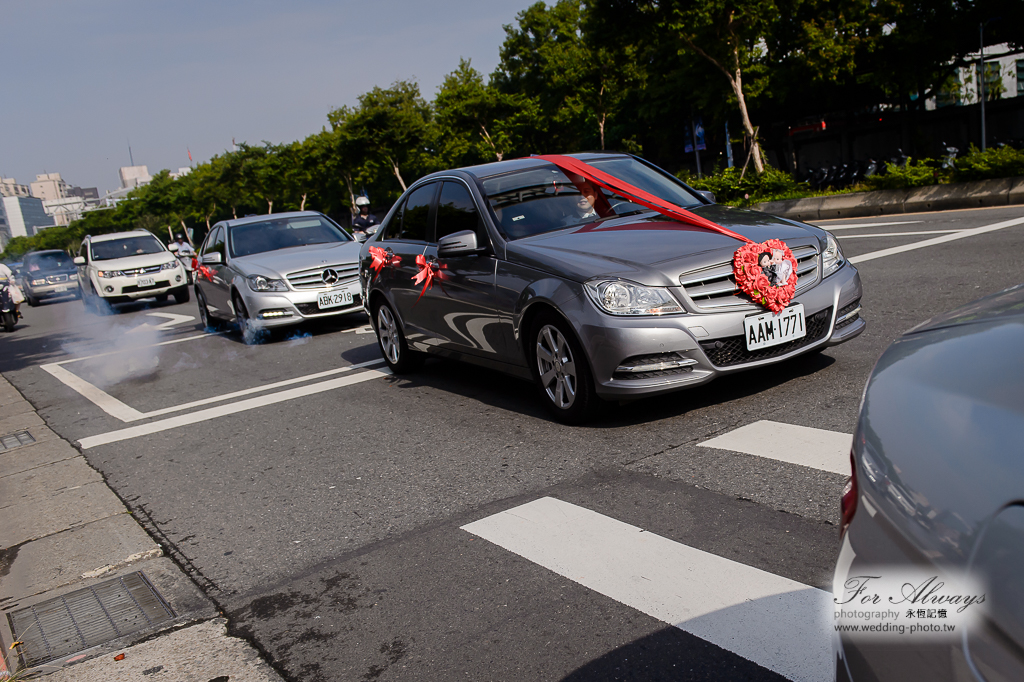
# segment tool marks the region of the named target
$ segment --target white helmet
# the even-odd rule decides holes
[[[369,206],[370,202],[368,198],[364,196],[360,196],[355,199],[355,206]]]

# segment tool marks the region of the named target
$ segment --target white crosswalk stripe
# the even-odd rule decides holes
[[[814,428],[763,420],[739,428],[699,444],[699,446],[734,451],[846,475],[850,475],[850,451],[853,437],[849,434]]]
[[[580,584],[725,649],[792,680],[818,681],[832,678],[834,663],[828,622],[831,593],[681,544],[587,509],[548,496],[464,526],[467,531]]]

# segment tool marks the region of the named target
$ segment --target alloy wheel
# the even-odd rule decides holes
[[[564,410],[569,409],[575,401],[578,385],[576,367],[569,345],[563,335],[555,326],[548,324],[541,327],[536,338],[536,358],[541,385],[548,397],[557,408]]]
[[[378,336],[382,351],[389,362],[393,365],[398,364],[400,352],[399,341],[397,324],[389,308],[385,305],[381,305],[378,310]]]

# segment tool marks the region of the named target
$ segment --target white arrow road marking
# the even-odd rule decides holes
[[[813,682],[832,679],[834,668],[830,618],[831,593],[679,543],[587,509],[548,496],[467,525],[462,529],[599,593],[732,652],[763,667],[794,680]]]
[[[850,475],[850,451],[852,444],[852,435],[844,433],[765,420],[761,420],[744,426],[703,442],[698,446],[729,450],[845,475]]]
[[[151,325],[146,322],[128,331],[127,333],[132,333],[140,331],[144,329],[162,331],[183,323],[197,319],[193,316],[159,312],[147,313],[149,317],[161,317],[166,318],[170,321],[155,325]]]

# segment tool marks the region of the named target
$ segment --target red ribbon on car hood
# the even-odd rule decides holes
[[[600,187],[628,198],[633,202],[651,209],[665,216],[684,223],[714,231],[746,243],[753,243],[750,239],[645,191],[573,157],[561,155],[539,155],[531,157],[551,163],[562,170],[578,175]]]

